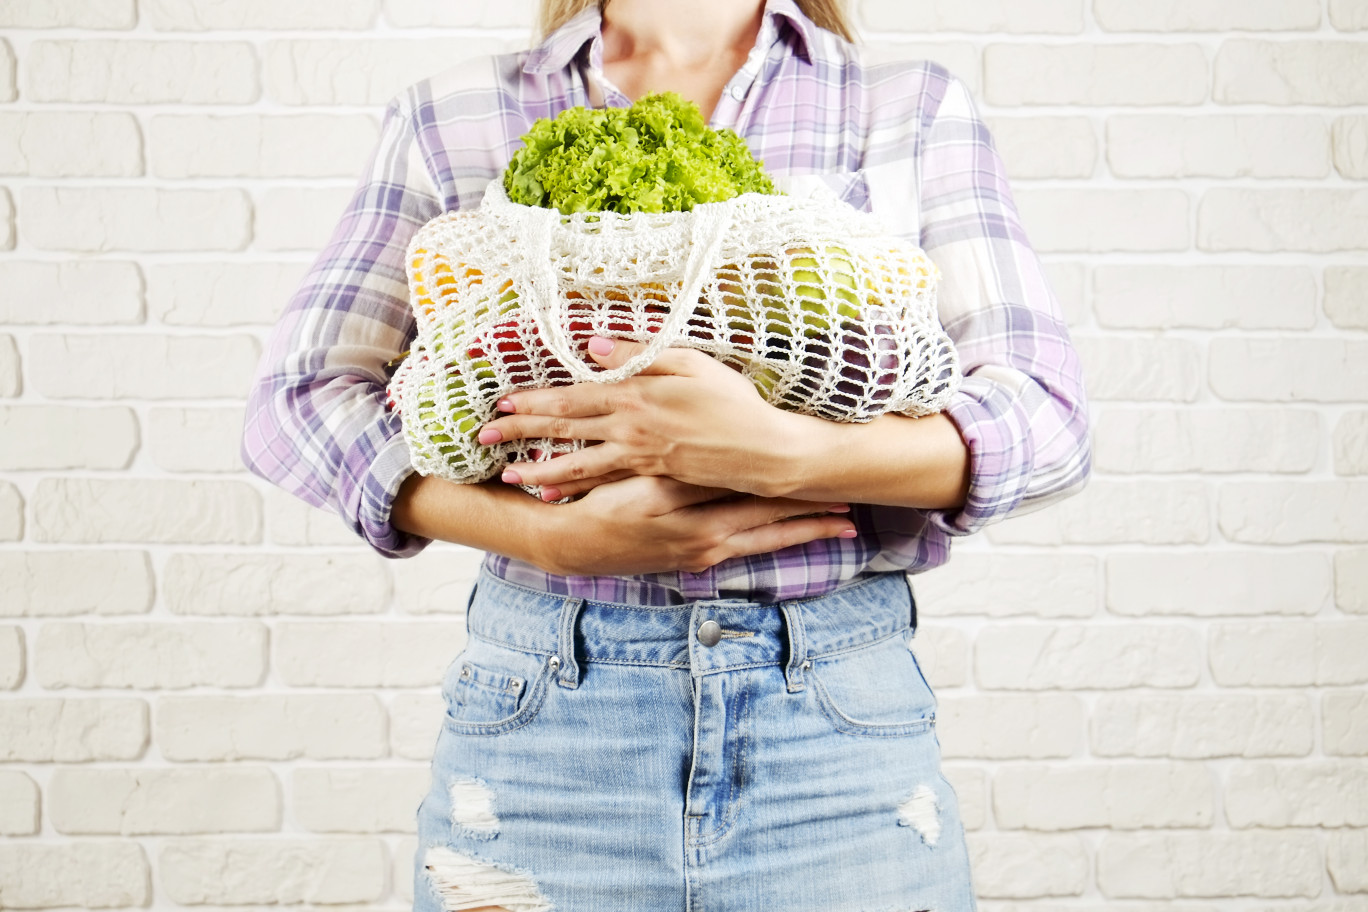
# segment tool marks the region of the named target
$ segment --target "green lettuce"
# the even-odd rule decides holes
[[[587,109],[583,107],[569,108],[553,119],[540,118],[522,138],[525,146],[515,153],[504,175],[504,188],[511,202],[556,209],[563,213],[610,211],[620,213],[689,211],[695,204],[723,201],[748,192],[775,194],[775,188],[740,136],[728,129],[714,130],[706,125],[697,106],[673,92],[647,95],[628,108]]]

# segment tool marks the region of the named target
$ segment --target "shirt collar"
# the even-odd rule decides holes
[[[587,44],[591,44],[590,56],[595,66],[600,65],[602,52],[601,14],[597,7],[590,7],[569,20],[530,52],[522,68],[527,74],[545,74],[563,69],[575,59]],[[814,51],[822,45],[817,26],[802,13],[794,0],[767,0],[761,30],[757,39],[757,47],[767,47],[785,32],[779,27],[781,19],[790,27],[795,53],[811,63]]]

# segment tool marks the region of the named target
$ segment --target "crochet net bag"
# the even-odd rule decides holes
[[[955,349],[938,322],[935,299],[938,270],[917,246],[886,231],[879,220],[828,195],[808,198],[750,193],[683,212],[626,215],[604,212],[563,215],[556,210],[511,203],[496,180],[476,210],[446,213],[425,225],[410,242],[407,265],[418,334],[389,386],[390,401],[401,417],[416,471],[466,483],[489,479],[510,462],[544,459],[585,446],[584,441],[518,440],[484,447],[474,440],[479,428],[496,416],[496,401],[511,390],[624,379],[646,368],[666,346],[698,348],[741,371],[770,403],[781,408],[843,422],[864,422],[889,411],[915,416],[942,411],[961,380]],[[646,349],[615,370],[603,370],[587,356],[587,340],[594,334],[643,342]]]

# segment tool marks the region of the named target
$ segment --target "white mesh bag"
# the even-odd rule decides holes
[[[555,210],[512,203],[494,180],[478,209],[439,215],[415,234],[408,251],[408,272],[418,334],[389,386],[390,402],[400,414],[416,471],[460,482],[485,481],[513,461],[544,459],[585,446],[583,441],[513,441],[484,447],[474,440],[481,426],[497,417],[495,402],[509,391],[590,381],[615,382],[643,370],[667,346],[686,346],[707,352],[750,378],[765,399],[781,408],[838,421],[864,422],[888,411],[919,416],[941,411],[961,380],[955,349],[939,323],[935,303],[937,268],[918,247],[832,195],[808,198],[750,193],[683,212],[625,215],[605,212],[564,215]],[[601,370],[587,355],[586,342],[594,334],[645,342],[645,350],[616,370]]]

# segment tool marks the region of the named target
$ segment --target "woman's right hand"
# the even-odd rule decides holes
[[[849,505],[743,495],[724,489],[699,487],[661,476],[636,476],[600,485],[572,504],[547,505],[541,512],[546,522],[545,534],[537,535],[538,547],[533,562],[558,575],[627,575],[673,571],[700,572],[729,558],[769,552],[823,538],[854,537],[857,533],[846,513]]]

